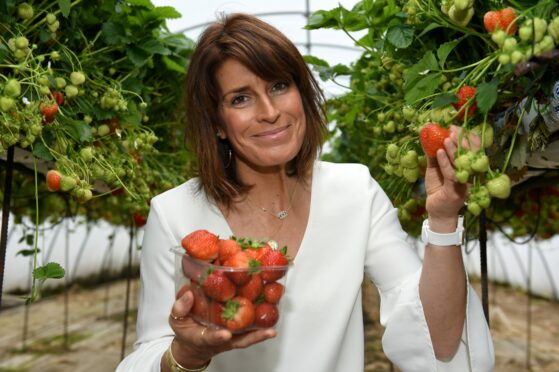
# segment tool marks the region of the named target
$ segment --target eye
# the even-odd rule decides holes
[[[288,81],[277,81],[272,87],[272,91],[275,92],[279,92],[287,90],[289,88],[290,82]]]
[[[231,104],[231,106],[237,106],[245,104],[247,101],[248,103],[249,97],[246,95],[237,95],[232,98],[230,102]]]

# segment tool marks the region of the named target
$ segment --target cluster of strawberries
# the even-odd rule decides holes
[[[181,243],[187,254],[182,257],[182,271],[190,281],[177,294],[178,299],[186,290],[191,289],[194,296],[194,302],[191,312],[192,317],[203,324],[227,328],[235,333],[274,326],[279,318],[278,304],[284,292],[284,285],[279,282],[287,273],[289,262],[286,252],[287,248],[273,249],[268,243],[253,239],[232,237],[228,239],[222,239],[207,230],[196,230],[183,238]]]

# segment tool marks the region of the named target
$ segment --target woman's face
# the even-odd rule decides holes
[[[294,82],[281,80],[275,81],[267,81],[263,80],[238,61],[233,59],[227,59],[217,71],[217,81],[221,92],[220,112],[225,127],[218,132],[221,139],[227,138],[233,147],[238,167],[244,165],[254,168],[266,168],[285,165],[297,155],[304,139],[306,123],[304,110],[299,90]]]

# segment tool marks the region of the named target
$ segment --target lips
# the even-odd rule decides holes
[[[263,138],[262,137],[274,138],[280,135],[286,131],[290,126],[291,125],[287,125],[287,126],[280,127],[272,130],[261,132],[255,135],[253,136],[255,137]]]

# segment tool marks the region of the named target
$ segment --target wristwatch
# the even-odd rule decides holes
[[[464,235],[463,216],[459,216],[456,230],[451,233],[437,233],[430,230],[428,223],[428,219],[425,219],[422,226],[422,239],[424,243],[429,244],[440,246],[460,246],[464,244]]]

